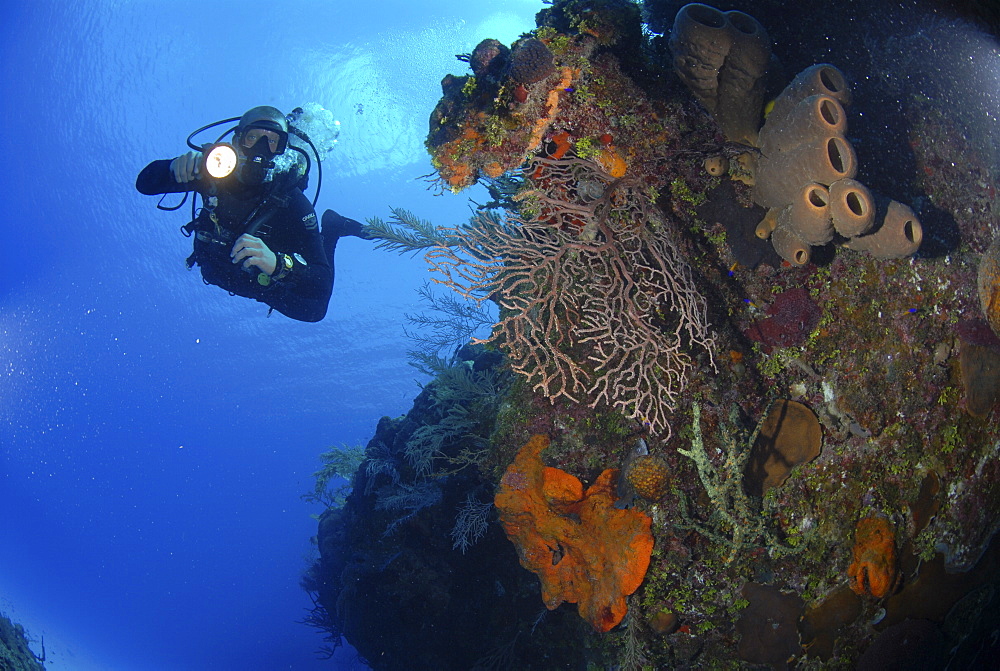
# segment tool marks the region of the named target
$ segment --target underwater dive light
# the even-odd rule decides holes
[[[218,179],[227,177],[233,173],[237,166],[238,162],[237,154],[235,149],[231,144],[225,143],[218,143],[213,145],[204,153],[205,161],[205,170],[209,176]]]

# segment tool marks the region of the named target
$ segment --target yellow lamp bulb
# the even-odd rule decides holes
[[[235,150],[231,145],[225,144],[218,144],[211,148],[205,156],[205,169],[210,176],[217,179],[223,178],[228,176],[235,170],[237,163],[237,155]]]

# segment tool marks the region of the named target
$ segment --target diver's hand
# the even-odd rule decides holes
[[[194,180],[198,178],[200,173],[200,167],[202,160],[202,153],[198,151],[191,151],[172,160],[169,167],[172,175],[176,182],[181,183],[186,183]]]
[[[251,269],[255,267],[260,271],[269,275],[273,274],[276,268],[277,260],[275,253],[268,248],[261,239],[245,233],[237,239],[232,251],[231,256],[233,263],[242,263],[243,269],[249,272],[255,272]]]

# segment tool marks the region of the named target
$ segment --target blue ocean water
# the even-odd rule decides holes
[[[333,445],[365,443],[381,416],[406,412],[421,380],[405,359],[404,315],[421,311],[415,291],[427,277],[423,262],[373,250],[370,242],[347,238],[338,246],[336,284],[328,317],[319,324],[301,324],[203,283],[183,265],[191,243],[178,232],[189,210],[163,214],[133,188],[136,174],[150,160],[178,155],[190,130],[264,103],[287,109],[318,102],[341,120],[340,144],[326,163],[318,212],[329,207],[354,218],[386,217],[390,206],[402,206],[438,223],[465,221],[469,194],[435,196],[420,176],[432,171],[422,143],[443,74],[465,70],[454,58],[488,36],[508,43],[532,26],[538,0],[394,2],[371,7],[330,1],[43,0],[0,4],[0,116],[6,141],[0,232],[7,253],[0,267],[0,610],[26,626],[38,653],[44,644],[50,670],[291,669],[332,668],[314,656],[321,635],[299,623],[311,604],[297,581],[313,555],[314,509],[298,498],[311,488],[318,454]],[[338,660],[341,668],[353,668],[349,651]]]

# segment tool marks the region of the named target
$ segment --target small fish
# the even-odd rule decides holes
[[[571,93],[575,91],[574,87],[567,87],[563,90],[566,92]]]
[[[727,158],[734,158],[739,155],[747,153],[762,156],[762,152],[759,148],[746,144],[738,142],[727,142],[720,147],[721,154]]]

